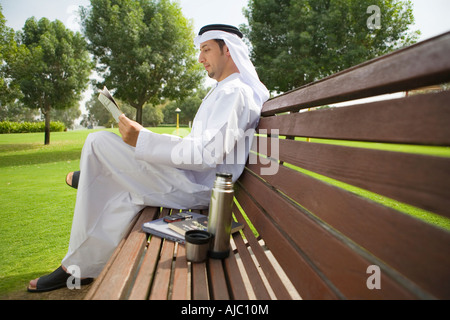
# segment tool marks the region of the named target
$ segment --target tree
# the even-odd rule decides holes
[[[193,120],[202,102],[202,100],[206,95],[209,90],[205,89],[200,89],[196,91],[195,95],[189,97],[185,99],[180,100],[171,102],[167,104],[163,111],[164,115],[164,122],[172,124],[176,123],[176,113],[175,111],[178,107],[181,111],[179,117],[180,124],[187,124]]]
[[[0,122],[4,121],[19,122],[35,122],[40,116],[39,110],[33,109],[26,107],[17,99],[13,101],[8,101],[6,104],[0,103]],[[4,97],[0,95],[2,101]]]
[[[21,93],[18,87],[12,84],[8,74],[8,68],[6,61],[10,56],[14,55],[17,49],[16,43],[14,39],[14,30],[6,26],[6,20],[1,11],[2,8],[0,4],[0,109],[1,119],[8,117],[8,111],[11,111],[11,106],[16,104],[16,100],[20,97]]]
[[[154,127],[158,126],[159,124],[163,122],[164,118],[163,112],[162,109],[162,105],[155,106],[148,103],[144,105],[143,112],[143,123],[144,125],[148,125]]]
[[[13,82],[19,86],[23,95],[21,100],[28,108],[40,108],[45,118],[45,144],[50,144],[50,110],[55,109],[67,109],[77,104],[83,91],[87,86],[92,66],[85,40],[80,33],[66,29],[63,23],[57,20],[51,22],[45,18],[38,21],[33,17],[26,21],[22,32],[18,34],[18,43],[17,52],[8,59],[8,70]]]
[[[118,125],[110,113],[98,100],[98,94],[93,93],[89,101],[86,102],[85,106],[88,113],[81,122],[81,124],[87,127],[91,127],[94,125],[104,126],[109,127]],[[163,114],[160,106],[154,106],[148,103],[143,106],[143,125],[158,126],[163,120]],[[122,111],[130,118],[136,117],[136,109],[120,99],[116,99]]]
[[[411,32],[408,28],[414,21],[411,1],[383,0],[250,0],[248,7],[244,13],[248,20],[248,26],[242,26],[252,46],[252,58],[261,79],[270,90],[284,92],[319,79],[398,48],[414,43],[417,39],[419,32]]]
[[[65,127],[71,129],[73,129],[75,120],[79,118],[82,114],[80,109],[78,103],[76,104],[71,107],[63,109],[55,109],[53,108],[50,113],[52,121],[59,121],[63,123],[64,123]]]
[[[137,110],[136,120],[142,124],[142,107],[148,102],[154,105],[158,105],[161,99],[178,99],[186,96],[199,85],[202,77],[200,65],[196,61],[193,37],[192,24],[184,17],[178,4],[165,0],[91,0],[91,8],[82,8],[81,15],[83,30],[89,41],[89,47],[96,60],[98,73],[104,79],[96,85],[100,88],[105,85],[114,92],[114,96],[128,103]]]

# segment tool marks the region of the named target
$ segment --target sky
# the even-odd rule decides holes
[[[75,12],[79,6],[89,6],[90,0],[0,0],[0,3],[3,9],[2,11],[7,21],[7,26],[11,27],[15,30],[21,30],[27,18],[34,16],[38,19],[45,17],[52,21],[56,19],[60,20],[68,27],[74,30],[79,30],[77,23],[78,16]],[[247,6],[248,0],[178,0],[181,6],[184,16],[194,21],[194,31],[197,32],[203,25],[215,23],[223,23],[237,25],[247,22],[242,12],[242,8]]]
[[[76,11],[79,6],[87,6],[91,2],[88,0],[0,0],[2,11],[7,21],[7,26],[11,27],[15,30],[21,30],[27,18],[34,16],[38,19],[45,17],[51,20],[59,19],[68,27],[79,32],[78,17]],[[181,6],[184,15],[194,23],[194,31],[197,32],[204,25],[214,23],[224,23],[238,26],[243,23],[248,23],[243,14],[243,8],[247,6],[248,0],[178,0]],[[450,30],[450,0],[412,0],[416,22],[414,29],[419,29],[422,33],[420,40],[424,40],[436,35]]]
[[[17,31],[23,28],[25,21],[32,16],[39,20],[40,18],[45,17],[52,21],[56,19],[60,20],[69,28],[75,31],[80,31],[78,14],[77,13],[79,6],[89,6],[90,0],[0,0],[0,4],[2,7],[2,12],[6,19],[6,25]],[[249,0],[178,0],[184,16],[192,21],[194,25],[194,31],[196,34],[201,27],[208,24],[219,23],[229,24],[237,26],[248,23],[243,13],[243,8],[247,6]],[[421,31],[420,41],[424,40],[445,32],[450,31],[450,0],[412,0],[415,20],[415,24],[411,29]],[[206,86],[213,84],[207,80]],[[82,103],[82,111],[84,104]]]

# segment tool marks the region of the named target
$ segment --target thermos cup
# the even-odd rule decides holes
[[[210,246],[209,255],[211,258],[218,259],[224,259],[229,255],[230,247],[230,239],[232,220],[232,209],[234,193],[232,178],[232,174],[228,173],[216,173],[216,177],[212,191],[209,209],[208,226],[208,232],[213,235]]]
[[[186,257],[188,261],[195,262],[202,262],[207,259],[210,244],[210,240],[212,236],[209,232],[200,230],[190,230],[185,233],[186,247]]]

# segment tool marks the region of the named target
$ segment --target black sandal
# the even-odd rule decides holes
[[[39,278],[36,284],[36,288],[27,288],[28,292],[43,292],[55,290],[63,287],[67,286],[67,281],[72,274],[67,273],[61,266],[51,273],[43,276]],[[79,280],[81,285],[85,285],[90,284],[93,280],[93,278],[87,278]]]
[[[73,173],[72,180],[72,184],[69,184],[67,181],[67,177],[70,173],[67,175],[66,176],[66,184],[71,187],[75,189],[79,188],[78,187],[79,180],[80,176],[80,171],[74,171]]]

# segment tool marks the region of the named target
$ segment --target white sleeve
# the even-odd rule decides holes
[[[203,171],[215,167],[223,162],[227,154],[232,151],[237,141],[243,134],[243,130],[247,121],[243,121],[243,119],[248,119],[248,107],[245,106],[245,100],[239,87],[233,90],[219,94],[213,105],[211,105],[205,117],[200,120],[206,122],[206,130],[200,130],[197,128],[202,126],[193,127],[192,133],[183,138],[172,135],[165,135],[157,134],[145,129],[141,130],[138,139],[136,147],[135,155],[137,159],[146,161],[151,163],[162,164],[182,169],[198,171]]]

